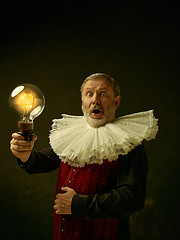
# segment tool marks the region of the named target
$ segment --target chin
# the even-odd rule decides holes
[[[102,115],[101,118],[97,119],[99,118],[92,118],[85,108],[82,105],[82,109],[84,116],[85,116],[88,123],[90,127],[94,128],[98,128],[105,125],[107,123],[111,121],[111,119],[114,119],[110,117],[111,115],[114,116],[115,112],[114,108],[112,107],[111,111],[108,112],[108,115],[107,113]]]
[[[101,127],[102,126],[106,124],[107,122],[105,118],[100,119],[96,119],[92,118],[91,117],[86,115],[86,117],[87,121],[90,126],[90,127],[95,128]]]

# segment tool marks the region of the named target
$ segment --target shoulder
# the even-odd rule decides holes
[[[119,161],[124,160],[137,158],[135,157],[146,157],[145,149],[144,148],[143,144],[136,146],[135,148],[131,150],[128,154],[124,155],[119,155]]]
[[[143,168],[147,169],[148,161],[147,163],[147,158],[143,144],[136,147],[126,155],[120,155],[118,159],[118,164],[120,169],[140,168],[144,167]]]

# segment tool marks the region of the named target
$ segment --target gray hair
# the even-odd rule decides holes
[[[107,74],[103,73],[96,73],[94,74],[93,74],[89,76],[86,78],[85,79],[82,84],[80,88],[81,93],[82,95],[83,88],[85,83],[90,80],[105,79],[107,79],[111,84],[115,94],[115,97],[120,95],[120,88],[118,84],[115,80],[115,79],[111,77]]]

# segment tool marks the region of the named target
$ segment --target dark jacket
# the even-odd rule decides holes
[[[76,194],[73,198],[72,203],[72,214],[75,216],[82,216],[91,219],[95,220],[102,219],[118,218],[118,235],[117,239],[121,239],[126,240],[130,239],[129,224],[129,216],[134,212],[140,209],[144,206],[146,189],[146,182],[148,169],[148,165],[146,155],[142,144],[133,150],[128,154],[124,156],[120,155],[118,161],[117,187],[109,192],[101,194],[85,195]],[[51,148],[47,148],[37,152],[33,150],[28,161],[24,164],[18,159],[18,164],[26,171],[31,174],[36,173],[49,172],[59,167],[60,161],[59,157],[55,154]]]

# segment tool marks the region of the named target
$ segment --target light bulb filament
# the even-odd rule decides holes
[[[33,95],[30,91],[26,90],[22,95],[21,93],[20,100],[20,104],[21,108],[26,112],[24,113],[28,113],[28,111],[32,108],[34,103],[34,99]]]

